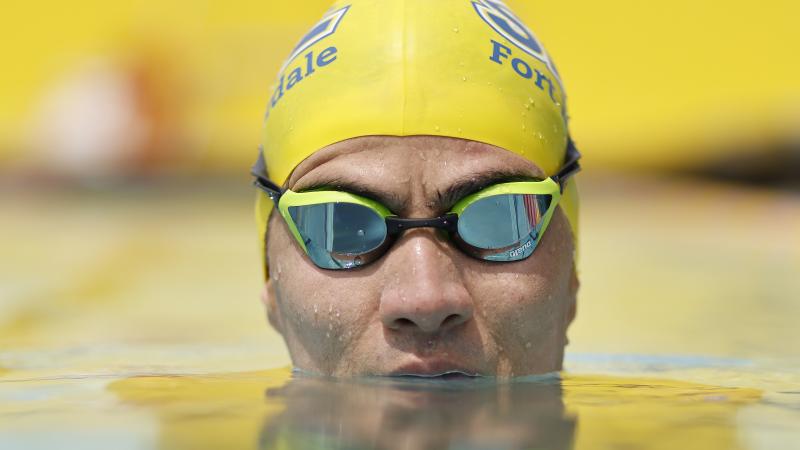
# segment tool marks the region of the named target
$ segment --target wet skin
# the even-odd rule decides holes
[[[560,371],[568,326],[574,318],[578,283],[574,268],[574,244],[571,229],[559,206],[535,253],[526,260],[508,263],[487,262],[471,258],[456,248],[445,234],[430,228],[410,230],[401,235],[388,252],[376,262],[356,270],[333,271],[316,268],[296,243],[279,213],[270,216],[267,249],[270,276],[261,295],[271,324],[283,335],[295,367],[312,373],[339,376],[416,374],[433,375],[449,371],[505,377]],[[412,218],[435,217],[445,213],[457,199],[442,195],[454,185],[475,182],[472,191],[506,179],[497,174],[513,174],[540,179],[544,177],[539,166],[507,150],[481,143],[445,137],[416,136],[412,137],[361,137],[324,148],[297,166],[286,185],[295,192],[323,185],[349,190],[355,187],[386,204],[398,216]]]

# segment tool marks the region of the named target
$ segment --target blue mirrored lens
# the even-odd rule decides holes
[[[387,232],[385,220],[375,211],[362,205],[347,203],[324,203],[315,205],[288,207],[289,212],[306,246],[309,256],[318,267],[329,269],[343,269],[356,267],[365,262],[361,256],[377,249],[385,240]]]
[[[458,233],[461,240],[473,249],[472,253],[483,259],[497,261],[514,261],[524,259],[532,254],[538,242],[545,215],[551,205],[552,195],[518,194],[506,194],[485,198],[472,203],[460,214],[458,222]]]

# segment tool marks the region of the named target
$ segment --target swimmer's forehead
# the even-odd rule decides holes
[[[446,209],[465,196],[487,186],[498,182],[525,179],[545,179],[543,170],[530,161],[504,149],[481,143],[452,138],[419,136],[421,137],[376,137],[358,138],[327,147],[300,164],[289,180],[288,187],[295,191],[324,187],[333,187],[359,194],[380,201],[397,213],[409,210],[409,202],[413,196],[421,194],[430,207],[436,209]]]
[[[423,136],[405,137],[383,136],[365,136],[351,139],[322,148],[300,163],[292,173],[286,186],[294,190],[301,190],[317,183],[318,179],[348,176],[351,173],[370,176],[379,175],[362,170],[372,165],[383,167],[390,173],[401,167],[391,167],[392,163],[407,162],[414,158],[424,158],[424,167],[447,166],[448,170],[440,172],[458,177],[466,173],[508,172],[516,175],[534,178],[545,178],[544,171],[539,165],[514,153],[495,146],[479,142],[447,137]],[[390,152],[398,152],[403,158],[391,159],[384,158]],[[358,160],[362,165],[351,165]]]

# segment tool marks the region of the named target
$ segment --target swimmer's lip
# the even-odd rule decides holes
[[[390,375],[395,376],[410,376],[433,377],[456,374],[474,377],[480,375],[477,371],[468,369],[452,362],[441,360],[423,360],[403,365],[391,372]]]

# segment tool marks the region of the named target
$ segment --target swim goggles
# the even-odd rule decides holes
[[[457,247],[469,256],[485,261],[508,262],[526,259],[534,252],[554,213],[568,179],[580,170],[580,154],[570,139],[565,163],[557,174],[544,180],[507,182],[491,185],[458,201],[447,214],[434,218],[411,219],[397,217],[388,208],[377,201],[344,191],[325,189],[297,192],[279,187],[266,178],[266,169],[262,157],[253,169],[254,185],[265,192],[274,203],[300,247],[318,268],[336,270],[357,268],[373,262],[386,253],[401,233],[414,228],[437,228],[445,231]]]

